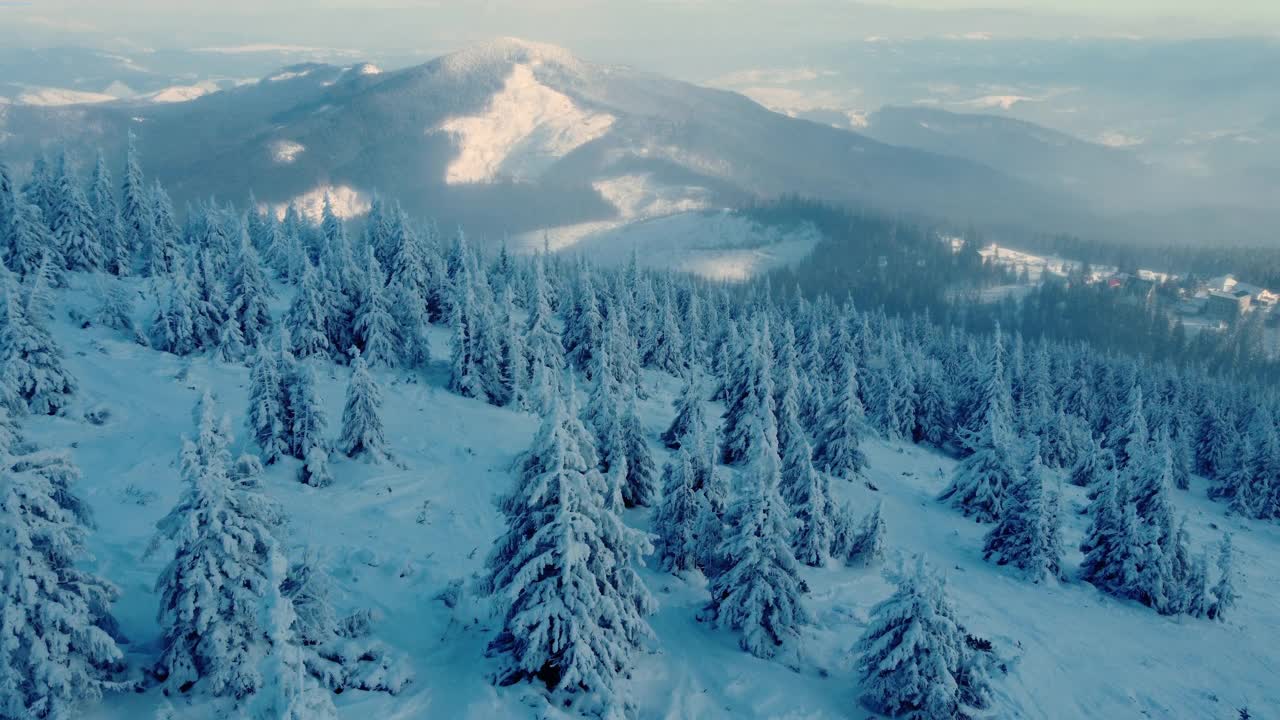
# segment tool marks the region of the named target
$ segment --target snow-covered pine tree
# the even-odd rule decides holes
[[[289,451],[285,424],[285,410],[281,402],[283,391],[281,372],[277,362],[277,353],[259,343],[250,366],[250,385],[246,424],[251,435],[260,448],[262,461],[269,466]]]
[[[896,717],[908,717],[920,720],[957,720],[990,705],[989,681],[984,667],[966,642],[967,635],[946,595],[943,582],[927,565],[923,557],[917,557],[915,570],[901,573],[896,592],[871,610],[871,622],[854,649],[858,654],[863,691],[862,700],[872,710]]]
[[[527,375],[529,366],[525,351],[523,328],[517,314],[513,287],[509,283],[503,290],[498,320],[500,330],[498,340],[500,356],[498,364],[502,391],[501,405],[530,409],[529,395],[531,378]]]
[[[384,273],[371,247],[366,249],[364,280],[360,283],[355,311],[354,334],[355,345],[365,362],[374,367],[393,367],[398,361],[398,348],[401,344],[397,335],[397,326],[387,306]]]
[[[291,342],[290,350],[297,358],[326,357],[331,350],[326,332],[327,304],[315,268],[306,261],[300,280],[299,287],[291,302],[285,317],[285,322]]]
[[[642,359],[644,366],[654,368],[675,375],[681,374],[688,361],[684,356],[685,342],[677,317],[676,303],[673,295],[669,277],[663,277],[663,293],[653,334],[643,352]]]
[[[132,260],[118,206],[115,199],[110,171],[103,154],[99,151],[91,179],[87,198],[92,215],[96,222],[95,229],[99,244],[103,252],[105,269],[116,275],[126,275],[130,273]]]
[[[860,399],[856,367],[850,358],[845,364],[844,376],[840,378],[840,385],[828,404],[818,432],[814,449],[814,461],[816,466],[826,473],[851,481],[862,474],[867,466],[867,459],[860,446],[862,436],[866,433],[865,416]]]
[[[94,271],[103,267],[106,259],[97,232],[97,221],[83,189],[74,165],[65,151],[60,158],[55,179],[54,204],[45,218],[52,232],[54,243],[50,248],[62,262],[62,267],[69,270]]]
[[[1231,611],[1239,597],[1234,585],[1233,552],[1231,535],[1227,532],[1222,539],[1217,558],[1218,579],[1212,589],[1212,599],[1208,612],[1208,618],[1221,620],[1225,619],[1225,615]]]
[[[10,234],[8,253],[3,262],[12,271],[22,278],[26,278],[36,273],[49,255],[47,250],[52,247],[54,241],[49,230],[43,221],[40,209],[19,196],[16,201]]]
[[[194,332],[202,347],[218,347],[224,324],[231,316],[228,307],[225,287],[221,279],[221,269],[225,264],[225,257],[219,256],[212,250],[207,249],[202,251],[196,251],[190,264],[192,273],[192,315]]]
[[[10,404],[9,410],[16,414],[28,412],[38,415],[53,415],[65,410],[77,388],[75,378],[63,367],[61,348],[39,320],[31,316],[14,295],[7,272],[0,269],[0,398]]]
[[[78,716],[82,702],[98,699],[104,691],[127,689],[128,684],[116,679],[123,669],[122,654],[110,632],[115,626],[108,609],[119,593],[109,582],[79,567],[90,556],[84,545],[93,521],[88,508],[70,487],[80,473],[65,454],[40,452],[14,458],[12,445],[0,439],[0,538],[5,552],[0,552],[0,683],[0,717],[62,720]]]
[[[1231,470],[1217,480],[1216,486],[1210,493],[1216,497],[1230,497],[1228,508],[1231,512],[1243,518],[1257,518],[1264,514],[1266,504],[1269,499],[1269,486],[1262,472],[1253,439],[1248,435],[1243,435],[1237,444],[1238,449]]]
[[[935,447],[940,448],[952,438],[953,433],[954,411],[949,392],[949,386],[944,380],[941,364],[935,359],[930,358],[925,360],[924,370],[917,377],[919,398],[913,436],[916,442],[926,442]]]
[[[151,209],[151,225],[148,237],[140,241],[141,260],[148,273],[155,275],[176,271],[179,261],[179,243],[181,239],[181,232],[172,201],[163,185],[157,180],[153,185],[150,193]]]
[[[390,457],[380,416],[382,398],[381,389],[371,374],[362,354],[353,348],[352,374],[348,385],[342,420],[341,436],[338,442],[338,448],[349,457],[360,458],[379,464]]]
[[[584,712],[604,715],[627,704],[619,681],[630,669],[632,654],[651,633],[645,618],[653,604],[634,571],[640,553],[650,549],[643,536],[623,524],[600,473],[588,431],[580,424],[574,399],[553,395],[532,449],[523,457],[515,489],[499,503],[508,520],[506,532],[498,538],[488,558],[486,585],[497,601],[504,627],[490,645],[491,652],[509,655],[510,663],[496,679],[501,685],[536,679],[545,685],[556,702],[570,704]]]
[[[1229,467],[1231,443],[1236,434],[1233,418],[1228,415],[1214,398],[1210,398],[1204,407],[1195,449],[1196,463],[1198,472],[1205,477],[1216,477]]]
[[[808,590],[799,573],[799,565],[790,547],[794,522],[778,490],[782,471],[771,399],[759,404],[760,418],[751,425],[758,429],[758,435],[749,445],[751,457],[743,472],[743,483],[738,496],[728,512],[726,536],[718,549],[725,569],[714,577],[710,585],[711,599],[707,614],[717,625],[739,631],[741,648],[758,657],[771,658],[798,639],[799,628],[811,618],[800,597]]]
[[[352,689],[398,694],[412,679],[412,675],[400,658],[372,636],[372,618],[369,610],[360,610],[339,619],[331,604],[329,596],[331,585],[328,576],[320,570],[320,560],[314,553],[306,552],[302,559],[291,564],[286,577],[279,585],[282,595],[291,602],[296,618],[291,627],[291,637],[303,647],[305,669],[325,687],[336,692]]]
[[[544,256],[540,253],[533,259],[533,276],[527,304],[529,312],[524,339],[525,352],[528,363],[527,377],[534,378],[541,375],[544,381],[552,383],[551,389],[557,394],[562,392],[562,378],[564,367],[563,344],[555,322],[554,312],[548,299]]]
[[[692,432],[694,425],[701,425],[704,433],[706,426],[706,419],[701,396],[702,384],[696,372],[691,369],[686,372],[685,381],[680,395],[675,404],[676,413],[672,422],[660,437],[668,449],[679,449],[683,439]]]
[[[1024,469],[1007,489],[997,523],[987,534],[984,543],[984,559],[990,559],[994,554],[998,565],[1012,565],[1022,571],[1029,580],[1037,583],[1048,578],[1062,579],[1062,547],[1059,502],[1056,495],[1047,495],[1044,488],[1046,471],[1041,462],[1038,440],[1033,438],[1030,442]]]
[[[160,596],[159,622],[162,629],[162,652],[154,671],[168,692],[188,692],[198,683],[207,694],[242,699],[259,691],[263,684],[258,662],[270,644],[259,621],[262,599],[271,589],[270,569],[277,544],[272,531],[281,521],[280,511],[270,500],[246,486],[232,482],[228,474],[229,422],[218,420],[212,398],[206,393],[200,404],[197,437],[184,441],[181,466],[186,486],[176,506],[158,524],[157,540],[174,544],[174,557],[162,572],[155,587]]]
[[[759,424],[767,409],[770,417],[774,417],[773,400],[773,351],[767,316],[760,315],[751,335],[751,341],[743,349],[739,364],[731,370],[737,374],[725,384],[729,387],[721,433],[721,460],[730,465],[741,463],[751,457],[751,444],[761,436]],[[774,432],[776,444],[776,426]]]
[[[1107,593],[1122,597],[1130,597],[1136,591],[1144,544],[1143,532],[1138,520],[1134,504],[1126,500],[1127,488],[1122,479],[1117,478],[1102,488],[1094,504],[1089,529],[1081,548],[1086,554],[1080,568],[1080,577]]]
[[[231,260],[227,294],[234,311],[228,314],[239,327],[245,343],[248,347],[255,347],[266,340],[273,323],[268,301],[273,295],[270,284],[263,270],[259,255],[246,232],[242,237],[238,251]]]
[[[796,559],[809,566],[820,567],[825,564],[835,533],[833,518],[834,503],[830,495],[830,482],[828,476],[815,469],[812,460],[812,449],[793,412],[787,421],[791,428],[787,433],[787,442],[781,453],[782,467],[780,481],[781,495],[795,513],[797,525],[793,539],[793,547]],[[789,391],[783,401],[783,406],[794,405],[794,400]]]
[[[134,318],[134,306],[137,295],[132,288],[120,281],[99,282],[97,290],[99,304],[94,315],[94,322],[102,326],[120,331],[130,340],[145,346],[149,343],[137,324]]]
[[[235,316],[238,306],[238,301],[232,303],[228,309],[228,313],[218,331],[215,354],[216,358],[225,363],[232,363],[240,361],[244,356],[246,349],[245,339],[239,323]]]
[[[1122,470],[1142,461],[1141,454],[1147,449],[1151,439],[1146,414],[1144,397],[1141,384],[1135,382],[1130,390],[1124,407],[1121,411],[1119,422],[1112,427],[1108,444],[1113,450],[1118,468]]]
[[[579,272],[573,303],[565,315],[563,337],[565,358],[570,366],[590,375],[593,354],[602,344],[601,339],[604,333],[604,320],[592,275],[589,269],[583,267]]]
[[[321,448],[327,451],[328,443],[326,436],[327,420],[316,387],[315,368],[308,361],[301,361],[294,364],[293,370],[287,373],[281,368],[283,382],[288,434],[289,454],[298,459],[310,460],[312,448]]]
[[[846,505],[834,511],[833,516],[832,556],[842,560],[848,565],[856,567],[867,567],[880,562],[884,559],[887,528],[882,513],[882,502],[877,502],[876,506],[855,526],[851,508]]]
[[[1018,481],[1019,470],[1014,453],[1015,440],[1011,426],[1009,386],[1004,376],[1002,343],[997,333],[987,372],[979,393],[979,409],[969,426],[961,431],[960,441],[969,454],[959,464],[950,484],[938,498],[943,501],[949,501],[967,516],[972,516],[979,522],[994,522],[999,518],[1007,489]]]
[[[1092,488],[1099,487],[1104,474],[1115,473],[1114,457],[1110,450],[1103,449],[1096,436],[1092,436],[1090,442],[1080,454],[1078,460],[1069,470],[1067,476],[1067,482],[1078,487]]]
[[[142,253],[141,264],[145,272],[153,275],[171,270],[171,266],[164,268],[163,256],[153,253],[153,232],[155,228],[155,218],[154,199],[146,185],[136,146],[136,138],[131,130],[128,134],[124,174],[122,178],[120,216],[124,232],[124,251],[131,258],[137,251]]]
[[[697,535],[700,499],[694,488],[695,482],[691,448],[681,448],[675,453],[664,467],[662,497],[653,518],[652,530],[655,536],[655,552],[662,570],[677,573],[690,571],[698,566],[699,551]]]
[[[402,210],[397,205],[389,219],[387,241],[392,247],[390,266],[391,272],[390,297],[391,311],[396,323],[396,335],[399,339],[402,358],[409,367],[421,367],[430,360],[430,351],[426,330],[430,317],[428,302],[434,284],[427,250],[421,235],[412,229]]]
[[[253,716],[258,720],[337,720],[337,711],[328,692],[307,671],[303,643],[294,630],[298,617],[291,601],[281,593],[281,586],[287,579],[286,560],[273,543],[267,552],[266,575],[257,624],[265,636],[268,646],[259,659],[257,671],[263,683],[251,704]]]
[[[164,297],[158,299],[157,309],[148,331],[151,346],[155,349],[184,357],[201,349],[201,339],[195,332],[195,298],[186,273],[178,272],[169,277],[166,284]]]

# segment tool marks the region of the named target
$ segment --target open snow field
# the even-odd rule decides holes
[[[641,718],[785,718],[793,720],[877,717],[857,704],[858,684],[848,649],[862,632],[870,608],[894,587],[882,575],[898,558],[922,551],[947,575],[949,591],[970,633],[991,639],[1008,672],[994,675],[995,718],[1234,719],[1246,704],[1256,718],[1269,718],[1280,706],[1280,526],[1227,518],[1224,505],[1207,501],[1202,483],[1172,498],[1189,517],[1193,548],[1233,531],[1241,597],[1227,623],[1159,615],[1144,607],[1112,598],[1079,581],[1049,587],[1029,584],[981,559],[982,527],[935,501],[955,463],[931,450],[871,440],[865,446],[871,462],[868,484],[835,482],[832,493],[864,512],[883,500],[891,556],[882,569],[803,568],[815,624],[805,630],[796,656],[784,662],[759,660],[739,650],[737,636],[696,620],[707,597],[703,581],[647,571],[643,574],[660,607],[651,620],[658,641],[638,662],[632,685]],[[436,363],[424,374],[379,372],[385,398],[383,416],[396,463],[378,466],[335,458],[333,486],[319,490],[296,482],[297,461],[287,459],[269,469],[263,486],[291,515],[286,540],[293,551],[311,548],[333,576],[338,614],[364,607],[376,609],[375,635],[405,655],[416,680],[398,697],[349,691],[336,699],[342,718],[387,720],[566,717],[526,684],[496,689],[487,677],[497,664],[483,653],[498,625],[483,600],[466,591],[453,609],[437,597],[456,579],[468,586],[500,528],[493,498],[509,486],[511,461],[531,442],[539,418],[462,398],[445,391],[448,333],[432,329]],[[176,460],[181,434],[192,431],[191,407],[207,387],[236,424],[239,449],[254,451],[242,428],[248,385],[247,369],[204,359],[187,360],[141,348],[102,328],[80,329],[61,311],[52,328],[80,385],[79,409],[106,407],[111,417],[100,427],[72,417],[29,418],[23,425],[28,437],[47,446],[69,446],[84,475],[76,489],[94,509],[98,526],[90,541],[99,571],[123,589],[114,611],[131,642],[126,648],[136,672],[155,655],[158,632],[153,584],[172,548],[146,556],[156,521],[175,503],[181,490]],[[671,419],[677,380],[650,373],[642,413],[659,465],[667,455],[655,438]],[[150,719],[161,697],[155,692],[112,696],[84,713],[86,720]],[[324,365],[319,374],[331,434],[337,434],[348,369]],[[192,706],[177,698],[178,717],[194,720],[236,716],[224,707]],[[91,309],[94,302],[81,286],[57,307]],[[1072,512],[1065,532],[1069,547],[1079,542],[1086,520]],[[626,511],[629,524],[646,528],[650,510]],[[1068,507],[1082,503],[1082,489],[1067,487]],[[1066,561],[1072,574],[1080,554],[1070,551]]]

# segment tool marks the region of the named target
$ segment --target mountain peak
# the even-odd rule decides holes
[[[573,54],[564,48],[550,44],[535,42],[513,37],[501,37],[474,45],[442,57],[441,62],[446,69],[456,72],[466,72],[497,65],[527,64],[534,65],[550,65],[559,66],[565,69],[577,69],[582,63]]]

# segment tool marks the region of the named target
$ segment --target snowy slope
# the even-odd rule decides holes
[[[616,119],[613,115],[589,111],[579,107],[567,96],[539,82],[529,64],[514,64],[501,90],[491,97],[481,114],[449,118],[438,128],[455,136],[459,152],[446,170],[445,179],[449,184],[487,182],[503,177],[519,180],[531,180],[573,150],[604,135]]]
[[[832,491],[864,511],[883,499],[892,558],[923,551],[949,576],[951,594],[970,631],[993,641],[1009,672],[994,681],[1000,718],[1235,718],[1235,708],[1247,704],[1257,712],[1280,706],[1280,660],[1274,650],[1280,631],[1280,527],[1225,518],[1223,506],[1205,501],[1202,486],[1173,498],[1189,516],[1193,545],[1216,539],[1224,528],[1235,532],[1242,598],[1229,623],[1163,617],[1135,604],[1117,601],[1080,582],[1048,587],[1027,584],[980,558],[982,528],[934,501],[954,462],[918,447],[868,441],[871,485],[837,483]],[[453,610],[435,597],[452,581],[474,575],[500,528],[492,497],[508,488],[512,459],[530,443],[538,418],[461,398],[444,390],[447,371],[438,361],[422,376],[383,372],[386,432],[397,463],[377,467],[344,460],[334,463],[335,485],[319,490],[295,482],[296,463],[289,459],[270,469],[264,487],[289,510],[288,543],[316,550],[334,577],[338,611],[372,607],[380,617],[374,632],[407,656],[417,681],[398,697],[351,692],[336,698],[343,718],[561,718],[528,686],[494,689],[486,676],[495,667],[483,652],[496,627],[483,602],[467,594]],[[24,427],[29,437],[48,446],[70,445],[85,475],[77,488],[96,513],[98,528],[90,540],[99,570],[124,590],[115,612],[132,643],[127,649],[135,668],[154,656],[157,638],[153,586],[168,547],[151,557],[144,555],[155,523],[176,501],[180,488],[175,462],[181,434],[192,429],[191,406],[206,388],[238,422],[244,415],[248,382],[245,368],[160,354],[129,343],[102,329],[81,330],[60,313],[54,330],[81,385],[79,408],[106,408],[111,415],[102,427],[69,418],[30,418]],[[816,624],[803,632],[803,653],[791,666],[756,659],[738,650],[737,636],[696,622],[707,595],[702,581],[646,571],[644,578],[661,606],[651,622],[658,636],[651,653],[640,656],[633,683],[642,718],[865,718],[847,649],[861,633],[870,607],[892,590],[878,569],[832,568],[804,570]],[[672,377],[649,374],[650,397],[640,407],[657,458],[666,459],[655,437],[668,423],[678,383]],[[115,696],[84,714],[87,720],[128,720],[150,717],[159,699],[156,692]],[[319,379],[332,433],[336,432],[348,370],[324,365]],[[67,306],[91,308],[86,277],[73,275]],[[179,717],[199,720],[216,717],[217,708],[179,706]],[[432,329],[435,358],[447,357],[447,332]],[[1083,533],[1083,517],[1069,517],[1068,546]],[[629,511],[627,522],[645,528],[650,511]]]

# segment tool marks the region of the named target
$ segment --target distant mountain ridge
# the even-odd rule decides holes
[[[278,204],[302,197],[313,201],[327,190],[350,198],[350,211],[358,212],[370,193],[378,189],[403,199],[414,209],[494,235],[622,217],[629,200],[619,202],[615,186],[641,187],[645,196],[692,198],[701,206],[730,205],[754,197],[794,193],[857,206],[965,220],[1055,227],[1079,212],[1078,201],[972,161],[885,144],[862,135],[780,115],[734,93],[704,88],[627,68],[588,63],[559,48],[505,37],[402,70],[383,72],[364,64],[342,67],[318,63],[294,65],[249,84],[168,105],[134,101],[57,108],[8,106],[0,117],[0,152],[19,163],[60,138],[83,152],[96,145],[116,154],[130,128],[137,134],[148,170],[166,181],[179,202],[211,196],[241,198],[252,189],[263,203]]]

